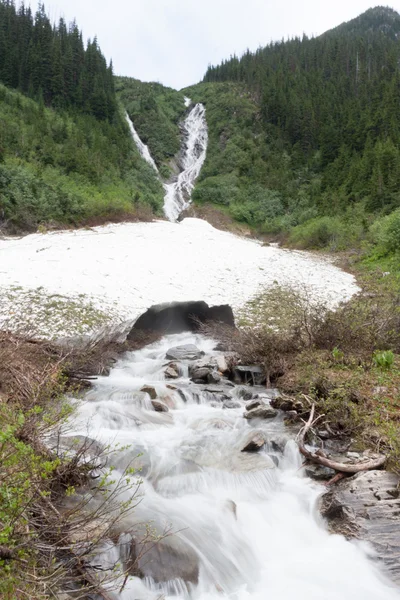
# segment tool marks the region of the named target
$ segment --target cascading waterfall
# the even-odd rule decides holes
[[[127,112],[125,116],[131,131],[132,137],[138,149],[140,154],[148,164],[150,164],[157,173],[158,175],[158,169],[153,159],[147,146],[143,143],[135,129],[132,121]]]
[[[161,597],[172,598],[258,600],[399,600],[398,591],[386,581],[360,544],[328,533],[318,514],[316,503],[322,488],[304,476],[297,447],[284,425],[282,416],[255,424],[243,418],[244,404],[242,387],[222,384],[222,397],[218,397],[218,386],[196,385],[188,379],[188,360],[182,360],[177,365],[181,374],[177,380],[165,380],[166,353],[168,348],[182,344],[194,344],[208,356],[216,356],[213,341],[194,334],[186,333],[167,337],[139,351],[129,353],[117,363],[108,377],[99,377],[83,403],[77,400],[78,411],[71,435],[88,435],[104,443],[122,448],[113,459],[113,466],[121,473],[130,463],[142,468],[141,501],[128,518],[124,518],[125,534],[105,545],[96,560],[103,568],[126,562],[132,539],[129,529],[139,538],[146,521],[159,533],[170,527],[175,533],[152,548],[139,566],[143,575],[143,580],[132,574],[122,587],[122,573],[118,592],[110,591],[111,597],[121,600],[156,600]],[[247,436],[256,429],[263,432],[268,441],[259,453],[242,452]],[[139,390],[146,384],[154,387],[159,401],[170,408],[168,412],[156,412],[148,394]],[[251,390],[267,396],[265,387]]]
[[[205,114],[205,109],[204,105],[199,103],[194,106],[189,113],[183,124],[183,129],[186,142],[183,153],[182,164],[182,170],[175,182],[163,185],[166,192],[164,200],[164,213],[169,220],[175,222],[178,218],[180,214],[190,203],[190,199],[191,193],[194,187],[194,183],[199,174],[206,157],[208,138],[208,132]],[[190,99],[185,97],[185,105],[190,107]]]

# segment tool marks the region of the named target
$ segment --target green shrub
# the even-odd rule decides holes
[[[373,355],[373,361],[375,366],[383,370],[389,370],[392,366],[394,362],[394,353],[389,350],[387,351],[376,351]]]
[[[378,252],[385,255],[400,252],[400,208],[388,215],[377,220],[371,227],[370,231],[372,240],[377,246]]]

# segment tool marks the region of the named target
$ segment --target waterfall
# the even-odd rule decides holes
[[[194,187],[194,183],[199,174],[206,157],[208,138],[208,132],[205,114],[205,108],[203,104],[199,103],[194,106],[189,113],[183,124],[183,128],[185,139],[185,146],[183,151],[182,166],[182,170],[175,182],[163,185],[166,192],[164,200],[164,213],[169,220],[175,222],[178,218],[180,214],[190,203],[190,199],[191,193]],[[190,107],[190,99],[185,97],[185,105]]]
[[[158,170],[154,160],[153,159],[147,146],[143,143],[135,129],[132,121],[127,112],[125,116],[128,123],[134,141],[138,149],[140,154],[148,164],[150,164],[157,173],[158,175]]]
[[[99,377],[83,401],[77,400],[78,411],[69,436],[89,435],[107,446],[119,448],[116,452],[107,454],[114,467],[113,478],[117,480],[124,469],[131,465],[141,469],[140,501],[129,515],[125,514],[121,536],[104,543],[94,563],[104,569],[114,567],[115,587],[111,597],[121,600],[156,600],[163,597],[167,599],[229,600],[399,600],[399,593],[383,576],[367,555],[363,546],[337,535],[330,535],[318,515],[317,502],[323,488],[307,478],[301,468],[301,459],[292,435],[286,428],[281,415],[254,423],[242,417],[245,409],[244,392],[251,390],[267,403],[271,393],[264,388],[243,388],[224,381],[212,386],[194,384],[189,379],[190,357],[175,359],[176,379],[166,380],[165,370],[171,356],[168,348],[192,343],[211,360],[219,358],[213,341],[195,334],[170,335],[141,350],[126,354],[115,366],[108,377]],[[147,553],[139,563],[142,580],[135,569],[124,583],[124,574],[117,565],[130,565],[129,552],[140,547],[140,538],[147,522],[156,536],[171,528],[173,533],[154,546],[146,545]],[[267,444],[258,452],[242,452],[254,432],[263,435]],[[158,413],[150,398],[151,390],[157,396]],[[130,500],[127,491],[120,501]]]

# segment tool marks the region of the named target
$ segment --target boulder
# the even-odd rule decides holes
[[[255,399],[248,402],[246,404],[245,409],[248,411],[257,408],[261,406],[265,406],[265,404],[260,401],[261,400]]]
[[[216,371],[211,371],[213,372],[208,373],[207,378],[207,382],[211,384],[216,384],[220,383],[222,378],[220,374]]]
[[[212,370],[208,367],[201,367],[201,366],[194,369],[190,371],[191,379],[196,383],[203,383],[208,381],[208,377],[212,372]]]
[[[179,533],[162,539],[155,544],[150,542],[139,555],[138,566],[142,574],[146,577],[152,577],[156,583],[166,582],[171,580],[180,578],[187,582],[197,584],[199,575],[199,562],[198,555],[186,541],[178,537]]]
[[[145,385],[145,386],[142,387],[140,391],[146,393],[150,396],[151,400],[155,400],[157,397],[157,393],[154,387]]]
[[[162,402],[158,400],[152,400],[152,404],[155,411],[158,412],[168,412],[169,410],[167,405]]]
[[[319,465],[310,464],[305,467],[305,471],[306,475],[312,479],[319,481],[330,480],[336,475],[336,471],[328,467],[323,466]]]
[[[260,431],[254,430],[249,433],[243,443],[243,447],[241,451],[244,452],[257,452],[265,445],[266,441],[265,435]]]
[[[166,356],[167,359],[180,361],[181,360],[195,360],[200,358],[204,356],[204,352],[198,349],[195,345],[191,344],[186,344],[188,345],[183,345],[171,348],[167,351]]]
[[[179,333],[183,331],[198,331],[199,324],[209,321],[215,321],[224,323],[232,327],[235,326],[233,311],[229,305],[223,305],[211,307],[203,301],[189,301],[185,302],[177,302],[154,305],[138,318],[128,335],[128,340],[134,339],[138,331],[159,331],[165,333]]]
[[[166,368],[164,372],[164,375],[166,379],[175,379],[179,378],[180,374],[179,373],[179,369],[175,363],[170,363]]]
[[[347,536],[360,538],[371,543],[374,548],[379,559],[383,561],[394,581],[400,585],[400,521],[399,516],[400,504],[399,477],[393,473],[378,470],[363,472],[339,482],[336,486],[322,497],[321,513],[327,519],[330,530],[334,533],[339,533]]]
[[[264,405],[245,412],[244,417],[247,419],[253,419],[257,418],[262,419],[268,419],[275,418],[279,413],[271,407],[266,405]]]
[[[242,383],[254,385],[262,385],[266,383],[266,376],[262,367],[256,365],[248,366],[238,365],[233,368],[234,381],[239,384]]]
[[[241,406],[242,406],[240,402],[233,400],[227,399],[223,401],[222,409],[234,409],[241,408]]]

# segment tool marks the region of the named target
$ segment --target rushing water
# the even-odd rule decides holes
[[[176,181],[165,185],[164,211],[167,218],[171,221],[176,221],[183,210],[189,205],[191,193],[206,157],[208,138],[208,133],[204,105],[199,103],[192,108],[189,113],[183,124],[185,144],[182,161],[182,169]],[[190,106],[190,99],[185,97],[185,102],[186,106]]]
[[[130,128],[131,133],[134,141],[138,149],[140,154],[148,164],[150,164],[158,174],[158,170],[154,160],[153,159],[147,146],[143,143],[135,129],[132,121],[126,112],[126,119]]]
[[[163,541],[162,552],[154,555],[151,551],[141,567],[146,578],[130,576],[122,593],[113,592],[118,600],[155,600],[163,596],[205,600],[225,598],[244,600],[391,600],[399,598],[398,592],[382,576],[362,545],[328,533],[315,505],[323,488],[303,476],[300,457],[292,434],[285,429],[282,416],[254,423],[243,418],[245,402],[241,398],[243,387],[224,388],[238,404],[237,408],[225,408],[221,400],[188,380],[188,361],[181,363],[182,377],[172,382],[178,389],[173,391],[164,377],[167,348],[181,344],[194,343],[208,355],[215,355],[213,341],[190,334],[180,334],[167,337],[153,345],[127,355],[119,361],[109,376],[99,378],[84,402],[79,404],[74,434],[89,435],[111,445],[130,446],[120,451],[112,461],[119,473],[140,453],[140,457],[132,463],[142,467],[141,502],[124,523],[124,531],[132,530],[139,538],[145,522],[151,522],[155,530],[160,533],[170,526],[176,534]],[[107,566],[126,560],[129,535],[125,534],[115,543],[110,542],[96,562]],[[255,428],[264,432],[269,440],[263,450],[257,453],[241,452],[250,431]],[[145,383],[156,388],[158,398],[169,406],[169,412],[155,412],[148,395],[139,391]]]

